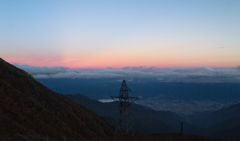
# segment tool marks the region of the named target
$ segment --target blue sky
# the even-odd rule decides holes
[[[45,0],[38,1],[26,0],[21,1],[13,0],[0,0],[0,56],[11,63],[26,64],[38,66],[61,66],[73,68],[105,68],[110,67],[121,68],[127,66],[131,66],[179,67],[200,67],[204,66],[213,67],[235,67],[239,65],[240,59],[240,1],[238,0],[176,0],[145,1],[141,0],[120,1],[116,0],[102,1],[69,1],[53,0],[49,1]]]

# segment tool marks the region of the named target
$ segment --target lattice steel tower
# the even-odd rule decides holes
[[[120,89],[119,96],[111,96],[111,97],[117,105],[119,109],[118,117],[116,125],[115,134],[129,132],[131,130],[131,126],[130,111],[130,106],[134,101],[138,99],[137,97],[129,97],[129,92],[133,92],[127,87],[125,79],[123,81]]]

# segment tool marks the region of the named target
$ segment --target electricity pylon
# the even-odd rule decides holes
[[[129,93],[127,92],[133,92],[127,87],[125,79],[123,81],[120,89],[119,96],[111,96],[111,97],[117,105],[119,109],[118,117],[116,125],[115,134],[121,133],[120,134],[127,132],[129,132],[131,129],[131,121],[129,117],[130,115],[130,106],[134,101],[138,99],[138,97],[129,97]]]

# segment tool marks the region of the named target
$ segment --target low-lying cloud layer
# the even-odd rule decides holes
[[[127,67],[120,69],[112,69],[112,68],[100,70],[89,70],[71,69],[64,67],[44,67],[24,65],[13,64],[17,67],[22,69],[26,71],[30,74],[35,78],[119,78],[123,79],[130,78],[155,78],[160,81],[165,82],[186,82],[219,83],[224,83],[222,82],[230,83],[228,82],[235,83],[240,83],[240,66],[235,68],[221,69],[215,69],[207,67],[195,68],[175,68],[165,69],[153,67]]]

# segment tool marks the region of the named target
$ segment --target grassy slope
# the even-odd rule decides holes
[[[97,115],[93,112],[89,110],[84,107],[79,105],[68,98],[64,96],[54,92],[44,86],[38,82],[30,75],[24,71],[17,68],[8,63],[1,59],[0,60],[0,129],[0,140],[20,139],[18,134],[25,135],[29,134],[34,135],[49,136],[53,139],[62,140],[64,137],[70,140],[97,137],[104,137],[109,136],[113,134],[113,126]]]

